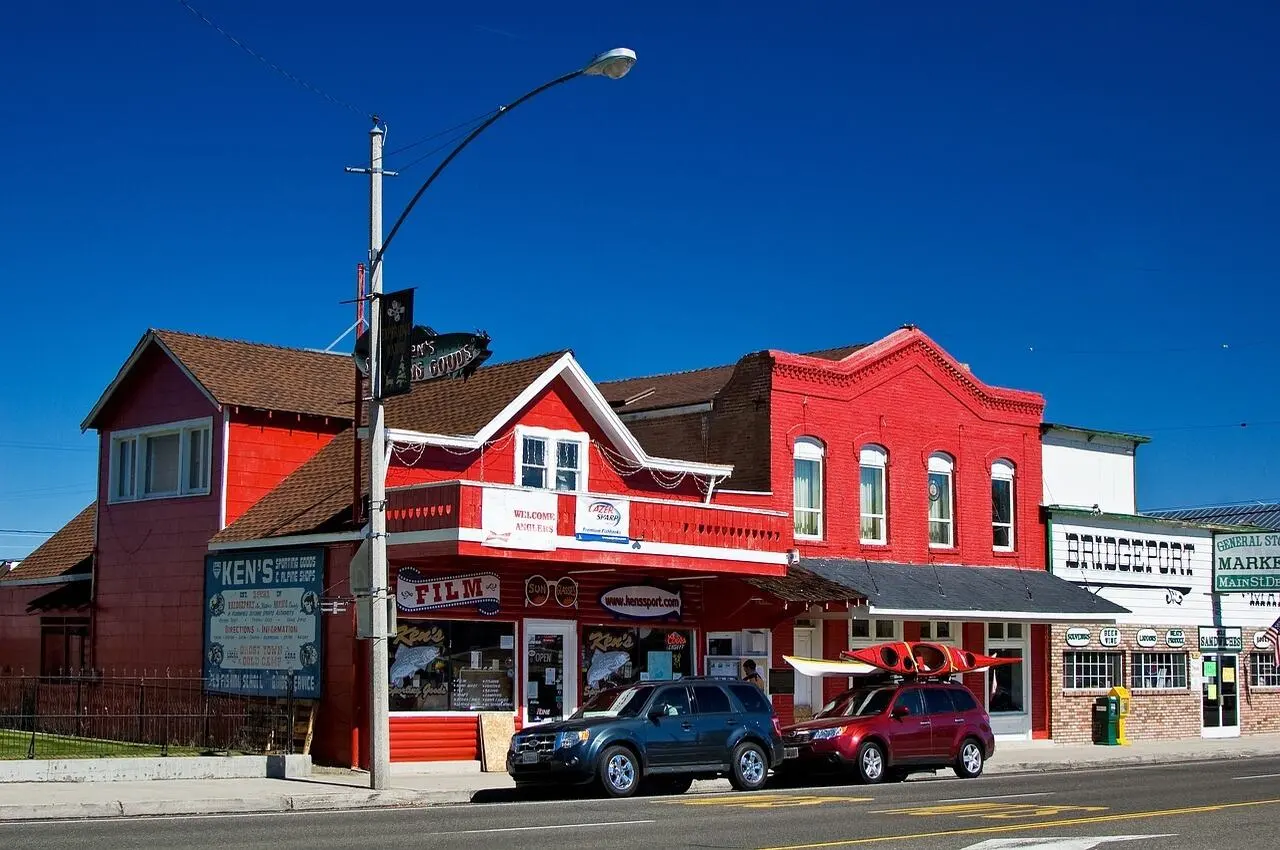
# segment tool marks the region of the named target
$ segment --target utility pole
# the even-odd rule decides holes
[[[388,583],[386,536],[386,479],[385,426],[381,384],[382,264],[379,254],[383,244],[383,156],[384,130],[376,124],[370,131],[370,221],[369,244],[370,279],[370,355],[369,368],[371,395],[369,410],[370,481],[369,552],[371,573],[370,690],[370,788],[385,791],[390,785],[389,710]]]

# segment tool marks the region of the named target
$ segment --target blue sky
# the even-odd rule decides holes
[[[499,360],[571,346],[596,379],[722,363],[763,347],[804,350],[873,339],[914,322],[990,382],[1043,392],[1049,420],[1151,434],[1139,457],[1141,507],[1280,498],[1280,395],[1274,384],[1280,129],[1279,7],[1270,2],[675,3],[431,4],[393,0],[372,7],[299,0],[190,0],[197,8],[270,60],[356,109],[348,110],[297,86],[225,40],[174,0],[14,5],[0,34],[6,130],[0,139],[0,260],[10,316],[0,399],[0,529],[55,529],[93,497],[93,441],[77,425],[148,325],[315,348],[329,345],[351,322],[354,265],[364,259],[367,185],[341,168],[367,158],[367,111],[386,118],[390,151],[479,114],[615,45],[633,46],[640,61],[626,80],[579,79],[514,111],[468,150],[427,194],[386,259],[388,287],[417,286],[418,320],[442,329],[487,328]],[[430,170],[431,160],[408,167],[387,186],[388,224]],[[0,558],[25,555],[41,538],[1,534]],[[388,167],[407,166],[429,143],[389,158]]]

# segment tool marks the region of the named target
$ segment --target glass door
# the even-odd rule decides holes
[[[564,719],[577,709],[577,680],[574,674],[574,662],[577,656],[577,635],[575,622],[569,621],[525,620],[525,646],[523,671],[524,721],[527,725]]]
[[[1019,663],[995,667],[986,672],[986,702],[993,732],[999,739],[1030,740],[1032,736],[1029,697],[1030,692],[1029,647],[1030,624],[1021,623],[987,623],[987,653],[993,657],[1019,659]]]
[[[1207,653],[1201,658],[1202,669],[1201,673],[1202,709],[1203,718],[1202,737],[1237,737],[1240,733],[1238,696],[1237,655]]]

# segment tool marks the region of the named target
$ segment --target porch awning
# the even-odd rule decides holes
[[[786,601],[812,603],[847,601],[866,605],[870,616],[940,620],[993,620],[1036,622],[1113,622],[1130,611],[1043,570],[1008,567],[986,567],[940,564],[909,564],[840,559],[803,559],[798,567],[792,566],[786,578],[770,579],[750,578],[748,582]]]

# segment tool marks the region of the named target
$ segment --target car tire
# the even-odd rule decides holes
[[[864,741],[858,749],[854,768],[859,781],[864,784],[876,784],[884,781],[888,769],[884,751],[881,745],[873,741]]]
[[[600,757],[598,769],[598,780],[605,794],[612,798],[624,798],[633,796],[641,785],[642,773],[638,757],[632,750],[621,746],[611,746],[604,750]]]
[[[954,767],[955,774],[961,779],[970,779],[979,777],[982,773],[985,762],[985,754],[981,743],[973,738],[966,738],[962,743]]]
[[[730,785],[737,791],[757,791],[764,787],[769,775],[769,759],[762,747],[755,743],[747,741],[740,744],[734,749],[729,774]]]

